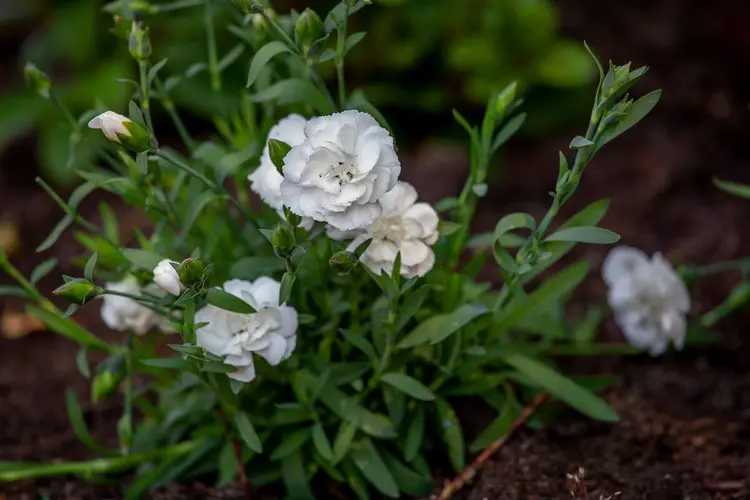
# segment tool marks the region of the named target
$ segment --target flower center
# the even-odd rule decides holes
[[[325,176],[326,178],[330,179],[339,184],[339,186],[351,182],[353,178],[357,175],[356,160],[356,155],[341,153],[337,161],[331,164],[329,171]]]
[[[373,238],[392,242],[398,245],[406,238],[407,233],[405,225],[401,217],[379,217],[373,225]]]

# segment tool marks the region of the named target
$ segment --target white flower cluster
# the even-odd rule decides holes
[[[608,301],[615,314],[615,320],[622,329],[629,343],[638,349],[647,349],[651,355],[656,356],[664,353],[671,341],[678,350],[683,346],[686,330],[685,316],[690,309],[690,298],[686,286],[669,262],[659,253],[654,254],[651,259],[640,250],[625,246],[613,248],[606,258],[602,268],[603,278],[609,288]]]
[[[292,149],[284,156],[282,174],[273,165],[266,145],[258,168],[249,177],[252,189],[270,206],[281,214],[284,206],[303,218],[303,224],[310,228],[314,221],[327,223],[329,237],[339,240],[352,238],[351,250],[370,237],[373,241],[360,260],[375,272],[391,272],[396,256],[401,253],[403,275],[409,277],[424,275],[434,266],[435,256],[430,246],[438,240],[438,215],[427,203],[416,203],[417,193],[411,185],[398,181],[401,168],[391,135],[368,114],[348,109],[348,111],[306,120],[301,115],[291,115],[282,120],[271,129],[268,137],[286,142]]]

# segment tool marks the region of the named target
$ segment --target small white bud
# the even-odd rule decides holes
[[[153,269],[154,278],[154,282],[162,289],[178,297],[184,288],[181,282],[177,271],[169,259],[164,259]]]

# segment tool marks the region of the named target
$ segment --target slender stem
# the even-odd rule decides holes
[[[221,90],[221,78],[218,66],[218,59],[215,32],[212,7],[212,0],[205,0],[204,19],[207,40],[208,62],[208,68],[210,76],[211,87],[215,94]]]
[[[243,488],[245,500],[251,500],[251,486],[246,473],[244,461],[242,458],[241,447],[239,440],[233,436],[232,428],[225,412],[220,406],[216,406],[216,410],[223,424],[229,439],[231,440],[240,482]]]
[[[164,87],[160,78],[156,75],[155,83],[159,92],[161,104],[167,112],[173,122],[176,129],[187,149],[191,152],[195,149],[195,142],[185,126],[174,105],[174,103]]]
[[[143,60],[139,62],[140,83],[141,89],[141,108],[144,114],[149,132],[154,133],[151,117],[150,106],[150,93],[149,84],[147,76],[148,70],[148,62]]]
[[[0,482],[13,482],[21,480],[70,474],[101,474],[122,471],[137,465],[154,460],[169,460],[185,455],[200,446],[203,441],[197,440],[182,443],[144,453],[118,457],[96,459],[87,461],[55,463],[11,462],[0,462],[0,466],[4,471],[0,473]],[[14,466],[17,470],[7,470]]]
[[[740,270],[741,272],[750,268],[750,258],[745,258],[743,259],[738,259],[725,261],[702,266],[696,266],[687,268],[685,273],[693,277],[703,277],[720,273]]]
[[[33,284],[27,280],[23,274],[19,272],[17,268],[10,263],[4,251],[0,250],[0,267],[10,276],[35,300],[44,308],[52,312],[58,313],[60,312],[54,304],[43,296]]]
[[[73,129],[73,130],[78,131],[80,127],[78,123],[73,116],[69,110],[65,105],[57,96],[53,91],[50,91],[50,98],[52,101],[60,110]]]
[[[201,5],[203,2],[203,0],[180,0],[170,3],[166,3],[162,4],[152,5],[152,9],[153,7],[157,13],[161,13],[168,12]]]
[[[546,392],[539,395],[525,407],[513,423],[507,433],[498,439],[482,451],[480,455],[458,476],[452,481],[446,485],[438,496],[438,500],[448,500],[468,482],[473,479],[484,464],[499,448],[503,446],[512,435],[516,431],[530,418],[540,405],[544,403],[549,396]]]
[[[132,440],[133,412],[133,332],[128,332],[127,336],[125,358],[126,364],[125,368],[124,399],[124,417],[126,420],[129,431],[127,442],[123,443],[124,453],[130,455]]]
[[[345,7],[344,18],[340,27],[337,32],[337,53],[335,63],[337,72],[338,90],[339,105],[341,109],[344,109],[346,100],[346,92],[344,68],[344,56],[345,44],[347,33],[349,9],[349,2],[344,2]]]
[[[263,9],[260,13],[266,22],[278,33],[281,38],[294,53],[300,56],[302,55],[301,51],[294,42],[289,36],[283,29],[283,28],[276,23]]]

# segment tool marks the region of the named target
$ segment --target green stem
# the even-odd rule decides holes
[[[157,13],[162,13],[174,11],[186,8],[194,7],[198,6],[202,4],[204,0],[179,0],[174,2],[162,4],[152,5],[152,9],[153,7]]]
[[[0,462],[0,482],[13,482],[22,480],[71,474],[101,474],[122,471],[143,463],[155,460],[166,461],[188,454],[203,444],[200,440],[185,442],[143,453],[119,457],[94,459],[89,461],[41,464],[30,462]]]
[[[60,314],[59,309],[50,301],[41,294],[36,287],[23,276],[17,268],[10,263],[4,251],[0,250],[0,267],[23,288],[26,293],[45,309],[55,313]]]
[[[140,83],[141,89],[141,108],[144,114],[149,132],[153,134],[153,126],[151,118],[150,105],[150,90],[147,76],[148,70],[148,62],[143,60],[139,62]]]
[[[212,0],[205,0],[204,19],[206,30],[208,58],[208,68],[210,76],[211,87],[215,94],[221,90],[221,78],[219,68],[214,24],[213,19]]]
[[[195,148],[195,142],[185,126],[184,123],[178,113],[171,98],[165,89],[158,75],[155,80],[155,81],[160,97],[160,102],[170,117],[182,141],[190,152],[193,152]]]
[[[133,416],[133,333],[128,331],[126,343],[126,357],[124,393],[124,418],[126,419],[129,436],[126,443],[123,443],[124,453],[130,455],[132,440]]]
[[[349,3],[345,1],[345,9],[344,18],[340,27],[337,32],[337,53],[335,62],[337,74],[338,88],[339,105],[341,109],[344,109],[346,101],[346,92],[344,68],[344,57],[345,43],[347,34],[349,9]]]
[[[50,98],[52,101],[60,110],[73,129],[76,131],[80,130],[80,126],[73,116],[69,110],[64,104],[57,96],[54,92],[50,91]]]
[[[703,266],[688,267],[684,273],[692,277],[703,277],[726,272],[735,271],[742,271],[750,269],[750,258],[745,258],[720,262]]]

